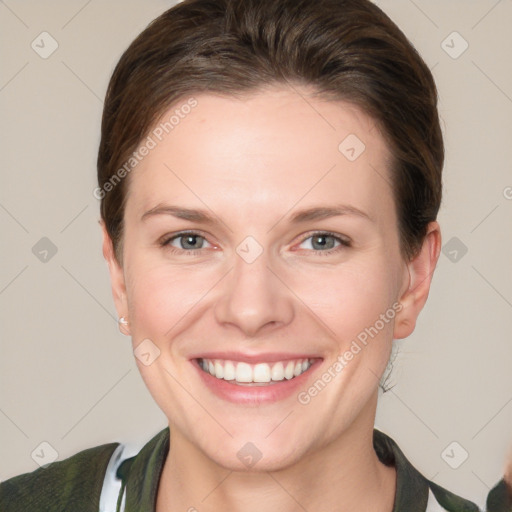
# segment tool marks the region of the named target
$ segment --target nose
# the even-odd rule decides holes
[[[237,254],[234,255],[234,267],[223,282],[224,288],[215,306],[215,318],[220,324],[233,326],[237,328],[247,337],[254,337],[262,333],[287,325],[292,321],[294,316],[293,295],[280,276],[271,268],[265,251],[254,261],[249,263]]]

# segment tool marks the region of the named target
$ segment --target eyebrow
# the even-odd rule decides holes
[[[353,216],[365,219],[371,222],[375,222],[373,218],[367,213],[351,205],[339,205],[331,207],[313,207],[299,211],[293,214],[289,220],[293,224],[297,224],[340,216]],[[214,224],[216,221],[216,217],[205,210],[193,209],[164,204],[160,204],[142,214],[141,220],[144,221],[151,217],[159,215],[170,215],[177,218],[204,224]]]

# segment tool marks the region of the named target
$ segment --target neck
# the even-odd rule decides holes
[[[171,447],[164,466],[159,486],[156,512],[183,510],[210,512],[225,510],[236,512],[254,512],[264,510],[277,510],[285,512],[295,512],[299,510],[342,510],[346,512],[354,512],[362,510],[373,510],[377,512],[392,512],[396,487],[396,470],[380,463],[373,446],[374,411],[369,418],[360,417],[332,443],[325,445],[293,465],[277,471],[243,472],[223,468],[200,452],[175,429],[171,429]]]

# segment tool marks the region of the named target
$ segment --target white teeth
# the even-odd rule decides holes
[[[294,375],[294,370],[295,366],[293,362],[291,360],[286,366],[284,373],[285,378],[288,380],[292,379]]]
[[[224,368],[222,364],[218,361],[215,361],[214,365],[215,371],[215,376],[219,378],[219,379],[224,377]]]
[[[201,368],[206,372],[219,379],[223,379],[227,381],[235,381],[241,383],[268,383],[272,381],[277,382],[285,379],[289,380],[300,375],[309,369],[312,363],[307,359],[293,360],[281,362],[270,363],[258,363],[253,365],[243,362],[237,362],[226,360],[217,360],[200,359],[199,362]]]
[[[282,381],[284,378],[284,366],[282,362],[278,362],[273,365],[271,375],[271,379],[274,381]]]
[[[266,382],[270,382],[271,378],[271,373],[269,364],[262,363],[255,365],[253,373],[253,381],[261,383]]]
[[[235,380],[235,376],[236,376],[234,364],[230,361],[226,361],[224,365],[224,374],[223,378],[226,380]]]
[[[239,362],[236,367],[236,371],[235,380],[238,382],[242,382],[246,383],[253,382],[253,373],[251,365],[243,362]]]

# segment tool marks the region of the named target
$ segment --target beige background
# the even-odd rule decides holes
[[[1,144],[0,161],[0,224],[2,244],[0,274],[0,480],[38,468],[30,453],[53,453],[47,441],[62,459],[88,447],[111,441],[124,441],[141,445],[167,424],[164,416],[153,402],[138,373],[128,339],[118,333],[106,266],[101,257],[98,201],[92,196],[102,101],[113,66],[130,41],[154,18],[173,3],[160,0],[23,1],[7,0],[0,3],[1,60],[0,69]],[[381,397],[377,425],[396,440],[413,464],[434,481],[481,504],[490,487],[501,477],[505,448],[512,439],[512,271],[512,135],[511,0],[382,0],[378,3],[403,29],[433,69],[440,91],[440,109],[446,136],[445,196],[440,216],[444,243],[465,244],[466,254],[450,244],[440,260],[428,304],[412,337],[399,343],[400,353],[392,380],[397,386]],[[58,42],[58,49],[45,60],[30,47],[44,30]],[[58,252],[43,262],[31,250],[43,236],[51,240]],[[461,463],[466,450],[469,456],[456,470],[449,466]],[[454,58],[464,47],[464,40],[470,45],[458,58]]]

